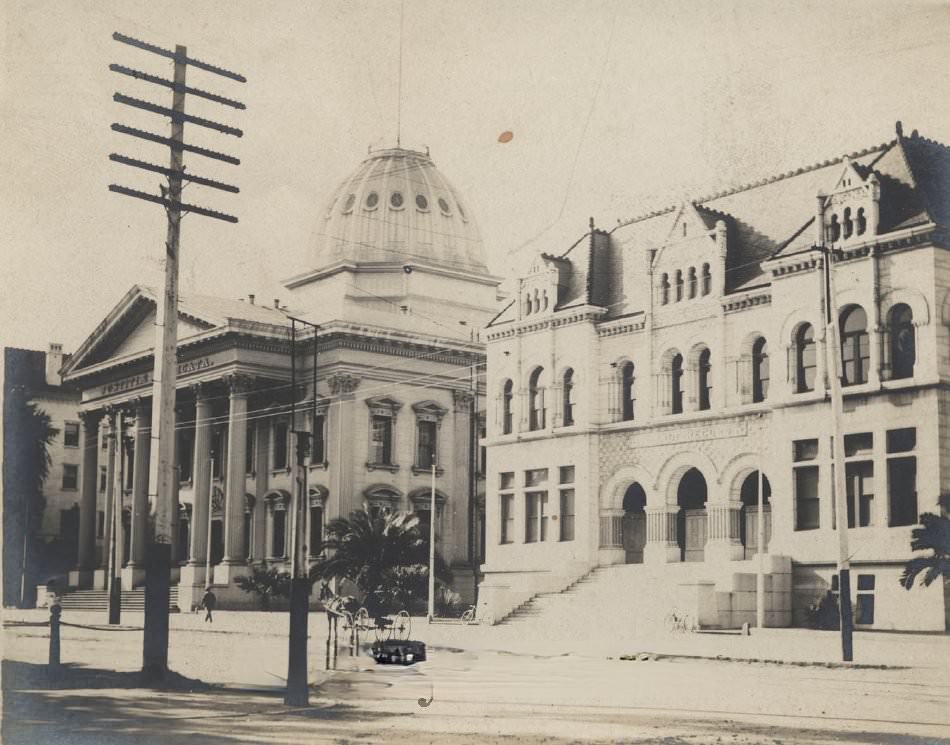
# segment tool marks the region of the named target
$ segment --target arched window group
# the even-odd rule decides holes
[[[839,321],[841,348],[842,374],[842,385],[847,386],[862,384],[867,382],[870,357],[866,312],[859,306],[851,306],[842,312]]]
[[[800,393],[813,391],[815,387],[816,367],[817,358],[813,325],[807,323],[802,323],[795,333],[793,342],[794,380],[795,392]]]
[[[548,409],[547,389],[551,381],[545,382],[543,366],[536,366],[528,376],[526,389],[521,390],[526,393],[522,406],[521,415],[526,419],[527,431],[543,431],[551,421]],[[554,426],[564,427],[576,425],[577,411],[577,374],[573,368],[567,367],[554,382]],[[512,434],[515,430],[515,382],[510,379],[504,379],[501,384],[496,400],[498,408],[497,419],[502,435]]]
[[[698,404],[698,409],[702,411],[711,409],[712,386],[711,365],[711,351],[707,348],[700,353],[697,364]]]
[[[635,417],[635,370],[633,362],[628,361],[622,364],[620,376],[621,380],[621,417],[623,421],[632,421]]]
[[[509,379],[503,384],[502,397],[502,434],[511,434],[513,430],[513,382]]]
[[[536,289],[526,293],[523,300],[524,314],[525,316],[547,310],[549,305],[548,294],[546,290],[540,290]]]
[[[563,426],[569,426],[574,424],[574,382],[573,380],[574,372],[572,368],[568,368],[563,374],[562,383]]]
[[[887,328],[889,340],[890,374],[891,379],[904,379],[913,377],[916,358],[916,344],[912,310],[908,305],[901,303],[893,307],[889,313]]]
[[[698,271],[696,267],[689,267],[686,271],[676,270],[674,274],[672,284],[669,273],[662,273],[658,287],[660,305],[667,305],[671,300],[671,289],[674,303],[687,299],[693,299],[701,295],[705,296],[711,293],[711,269],[709,263],[704,263]]]
[[[677,353],[673,357],[671,361],[670,383],[671,387],[671,413],[678,414],[683,412],[683,359],[682,355]]]
[[[767,344],[765,337],[760,337],[755,340],[752,349],[752,399],[754,403],[762,402],[767,398],[769,386],[769,360]]]
[[[528,394],[529,422],[529,430],[534,431],[544,429],[545,425],[545,414],[544,389],[540,382],[540,379],[544,368],[538,367],[531,374],[529,379]]]
[[[856,212],[850,207],[845,207],[840,216],[834,212],[826,224],[826,237],[832,243],[842,240],[847,240],[854,236],[863,236],[867,230],[867,219],[864,207],[858,208]]]

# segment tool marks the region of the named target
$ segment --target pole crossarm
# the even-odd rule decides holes
[[[180,58],[175,52],[157,46],[119,33],[114,31],[112,38],[118,42],[133,46],[176,61],[180,61],[188,65],[243,83],[248,81],[243,75],[185,56]]]
[[[177,142],[169,138],[149,132],[113,122],[111,129],[117,132],[160,144],[167,145],[174,149],[190,152],[209,158],[234,165],[240,165],[240,160],[232,156],[198,146]]]
[[[238,217],[194,205],[168,199],[118,185],[110,184],[108,189],[115,193],[137,198],[165,206],[169,210],[178,210],[210,217],[231,223],[238,223]]]
[[[155,84],[161,85],[174,90],[176,89],[173,81],[120,65],[116,64],[110,64],[109,69],[114,72]],[[204,90],[183,85],[183,92],[189,94],[241,110],[246,110],[245,104]]]
[[[238,137],[244,136],[242,130],[217,122],[188,114],[119,93],[113,94],[113,100],[119,103],[169,117],[174,122],[188,122],[200,126]]]
[[[184,180],[197,184],[215,188],[232,193],[239,193],[239,187],[225,183],[187,173],[183,171],[179,172],[173,171],[169,168],[113,153],[109,155],[109,159],[118,163],[139,168],[169,176],[176,176]]]

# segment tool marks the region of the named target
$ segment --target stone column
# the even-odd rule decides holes
[[[79,412],[83,422],[82,455],[82,477],[80,502],[78,555],[77,568],[69,573],[69,587],[88,588],[92,586],[93,571],[96,567],[96,529],[98,476],[99,426],[103,411]]]
[[[116,412],[113,407],[108,407],[103,423],[104,436],[107,443],[107,462],[106,485],[104,508],[104,523],[102,551],[99,558],[99,567],[95,570],[94,581],[94,587],[101,589],[106,589],[109,554],[113,524],[113,511],[116,497],[115,490],[115,477],[118,433],[116,432],[115,419]]]
[[[149,513],[148,496],[149,465],[151,430],[151,402],[139,397],[135,402],[135,414],[133,480],[130,551],[129,564],[123,569],[122,578],[123,589],[130,590],[144,582],[148,517]]]
[[[252,519],[253,525],[251,555],[256,562],[261,562],[266,555],[266,508],[263,499],[267,492],[269,477],[269,452],[271,420],[257,420],[255,431],[255,502]],[[329,437],[326,446],[329,454],[330,441]]]
[[[195,423],[192,470],[193,498],[189,538],[188,561],[180,570],[178,591],[179,595],[179,606],[183,611],[192,608],[199,602],[210,576],[211,569],[207,565],[208,534],[211,509],[211,451],[213,430],[212,417],[212,408],[207,384],[192,385],[192,391],[195,397]]]
[[[253,381],[250,377],[242,375],[231,375],[228,380],[230,389],[229,406],[227,463],[225,497],[224,532],[224,556],[220,565],[215,568],[215,584],[230,584],[232,579],[241,573],[241,568],[247,565],[246,558],[243,554],[244,509],[246,488],[245,482],[247,398]]]
[[[644,563],[649,564],[675,563],[680,561],[680,549],[677,543],[676,536],[677,514],[679,510],[678,506],[663,505],[658,507],[647,506],[645,510],[646,516],[646,543],[644,549]]]
[[[708,563],[743,559],[743,549],[740,539],[740,524],[742,503],[738,501],[730,501],[723,503],[706,503],[706,518],[707,540],[704,549],[704,561]]]

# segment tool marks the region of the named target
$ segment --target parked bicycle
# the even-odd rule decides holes
[[[664,619],[664,626],[669,633],[686,633],[698,631],[698,624],[695,618],[692,614],[674,608],[668,613]]]
[[[461,621],[467,624],[476,623],[476,605],[470,605],[461,615]]]

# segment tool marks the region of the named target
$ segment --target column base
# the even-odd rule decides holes
[[[206,586],[207,569],[206,565],[186,564],[180,568],[180,574],[178,586],[178,606],[181,612],[192,612],[198,608]]]
[[[707,563],[724,563],[730,561],[742,560],[744,557],[744,549],[740,542],[727,539],[717,540],[708,540],[704,547],[704,561]]]
[[[233,563],[223,561],[213,568],[213,584],[218,585],[231,585],[237,577],[250,574],[250,569],[246,562],[235,562]]]
[[[676,544],[671,544],[664,542],[648,542],[644,547],[644,564],[648,564],[657,565],[671,563],[679,563],[681,560],[681,548]]]
[[[122,569],[121,576],[121,585],[123,591],[129,591],[144,585],[145,581],[145,568],[144,564],[138,565],[130,563]]]
[[[78,569],[69,571],[68,576],[68,587],[71,589],[91,589],[93,586],[94,574],[93,570]]]
[[[93,575],[92,589],[97,589],[102,590],[107,589],[107,580],[108,570],[103,568],[94,570]]]

